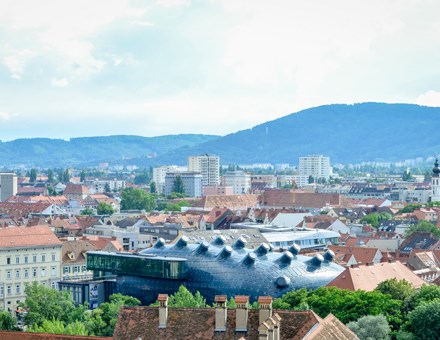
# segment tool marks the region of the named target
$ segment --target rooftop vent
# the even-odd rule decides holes
[[[235,242],[233,246],[234,246],[235,249],[241,249],[246,247],[247,243],[246,239],[242,237],[239,237]]]
[[[252,266],[254,264],[257,257],[254,253],[248,253],[244,259],[243,262],[244,265],[248,266]]]
[[[255,251],[254,251],[257,255],[258,256],[262,256],[267,254],[270,250],[270,246],[266,243],[261,243]]]
[[[196,249],[195,252],[197,254],[203,254],[207,252],[209,247],[209,243],[205,241],[204,241],[203,242],[202,241]]]
[[[287,249],[294,255],[298,255],[301,249],[299,245],[295,244],[294,244]]]
[[[159,238],[156,243],[155,242],[154,248],[160,248],[165,246],[165,240],[163,238]]]
[[[179,248],[183,248],[187,246],[189,240],[188,237],[184,236],[181,236],[177,243],[176,243],[175,247],[181,249]]]
[[[284,288],[290,285],[290,280],[287,276],[283,275],[279,277],[278,277],[275,282],[278,288]]]
[[[279,262],[287,264],[290,264],[294,257],[292,253],[289,251],[284,251],[282,255],[279,259]]]
[[[310,261],[310,265],[311,264],[315,266],[321,266],[322,262],[324,261],[324,257],[320,254],[316,254]]]
[[[333,251],[329,249],[330,250],[327,250],[324,254],[324,260],[328,262],[332,262],[334,259],[335,255]]]
[[[218,258],[221,259],[225,259],[230,257],[233,251],[232,247],[228,245],[226,245],[220,252],[218,255]]]
[[[217,236],[214,240],[213,243],[214,244],[218,245],[222,245],[226,244],[226,238],[222,235]]]

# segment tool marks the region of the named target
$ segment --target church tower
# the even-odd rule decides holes
[[[431,185],[432,189],[431,202],[440,201],[440,170],[439,166],[438,159],[436,159],[434,167],[432,171],[432,180]]]

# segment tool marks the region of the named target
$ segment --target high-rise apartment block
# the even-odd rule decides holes
[[[304,157],[300,157],[299,162],[299,176],[311,176],[316,179],[321,178],[329,179],[330,175],[331,175],[330,158],[322,155],[311,155]]]
[[[228,187],[233,187],[233,192],[235,195],[244,194],[249,194],[251,187],[251,175],[243,171],[227,171],[223,176],[223,180],[224,186]]]
[[[8,198],[17,194],[17,175],[13,173],[0,173],[0,201],[6,201]]]
[[[204,154],[206,155],[194,156],[190,156],[188,159],[188,170],[190,171],[199,172],[202,176],[203,180],[202,181],[203,186],[215,186],[220,184],[220,161],[219,156]]]

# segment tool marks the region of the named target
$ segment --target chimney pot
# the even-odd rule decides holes
[[[273,301],[272,297],[268,296],[261,296],[258,298],[259,308],[259,324],[261,324],[271,317],[272,315],[272,301]]]
[[[227,296],[225,295],[216,295],[214,301],[215,299],[216,304],[215,315],[215,331],[226,331],[227,313]]]
[[[165,328],[167,327],[168,309],[168,294],[160,294],[158,295],[159,307],[159,328]]]
[[[236,331],[239,332],[247,332],[248,314],[248,310],[249,296],[235,296],[235,301],[237,306],[236,309]]]

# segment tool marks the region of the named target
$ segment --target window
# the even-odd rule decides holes
[[[41,276],[44,277],[46,276],[46,270],[47,269],[43,268],[41,270]]]
[[[20,294],[20,286],[18,283],[16,286],[16,294]]]
[[[29,270],[28,269],[24,269],[24,278],[28,278],[29,276]]]
[[[66,274],[70,273],[70,267],[66,266],[64,268],[64,274]]]
[[[2,284],[0,287],[0,296],[3,296],[4,294],[4,287]]]
[[[51,284],[51,288],[54,289],[56,289],[56,282],[52,282]]]
[[[87,266],[85,265],[82,266],[82,271],[85,272],[87,271]]]
[[[9,269],[6,273],[6,277],[7,279],[11,279],[11,272]]]
[[[56,267],[52,267],[51,270],[51,276],[56,276]]]
[[[37,268],[33,268],[33,276],[34,278],[37,277]]]
[[[46,258],[44,253],[42,256],[41,254],[41,261],[44,262],[46,261]]]
[[[28,262],[28,256],[25,256],[24,259],[24,263],[27,264]]]
[[[73,269],[73,273],[76,274],[78,273],[78,266],[74,266]]]
[[[36,263],[37,261],[37,255],[33,255],[33,262]]]
[[[7,288],[7,294],[10,295],[12,294],[12,290],[11,285],[8,285]]]
[[[16,273],[15,278],[18,279],[20,278],[20,270],[16,270]]]
[[[8,256],[6,260],[8,261],[6,261],[8,265],[11,264],[11,258],[9,257]]]
[[[54,254],[51,255],[52,261],[55,261],[56,259],[56,255]]]
[[[16,264],[19,264],[20,262],[20,257],[18,256],[16,256]]]

